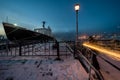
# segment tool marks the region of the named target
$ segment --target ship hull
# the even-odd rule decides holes
[[[42,42],[52,40],[56,40],[52,37],[48,36],[47,35],[36,32],[29,30],[26,29],[21,27],[17,26],[14,25],[9,23],[4,23],[3,21],[3,26],[7,37],[8,39],[9,40],[15,42],[20,42],[33,41],[41,41]]]

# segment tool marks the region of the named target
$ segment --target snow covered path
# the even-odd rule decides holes
[[[75,60],[72,58],[68,58],[60,61],[56,61],[52,58],[48,58],[34,57],[25,57],[27,58],[23,57],[16,57],[12,58],[7,58],[3,60],[1,57],[0,62],[0,80],[88,80],[88,74],[87,74],[82,66],[79,61]]]

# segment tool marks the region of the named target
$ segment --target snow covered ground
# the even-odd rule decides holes
[[[14,56],[0,57],[0,80],[88,80],[89,75],[86,72],[79,61],[74,59],[73,56],[74,55],[64,56],[60,56],[61,60],[60,61],[54,60],[58,57],[56,56],[39,56],[35,55],[37,56]],[[63,50],[63,52],[59,54],[63,54],[65,53],[64,51],[68,49],[65,49],[65,44],[60,44],[63,46],[59,48],[61,49],[59,50]],[[49,52],[46,51],[46,54],[49,54]],[[53,52],[51,49],[50,53],[52,53]],[[68,52],[66,53],[70,54],[72,53]],[[13,48],[12,51],[15,51]],[[35,53],[39,53],[39,49],[38,52]],[[54,54],[56,54],[55,52],[57,51],[55,51]],[[30,51],[29,55],[31,53]],[[43,53],[44,55],[43,51],[41,54]],[[17,50],[16,53],[18,52]],[[42,50],[41,48],[40,50]]]
[[[1,59],[0,62],[0,80],[88,80],[88,74],[87,74],[82,66],[79,61],[72,59],[74,58],[69,58],[59,61],[54,60],[54,58],[49,58],[43,57],[45,58],[37,57],[16,57],[12,58],[8,58],[10,59],[4,58],[6,60]]]

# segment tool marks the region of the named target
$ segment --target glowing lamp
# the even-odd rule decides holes
[[[78,4],[75,5],[75,9],[77,12],[80,8],[80,5]]]

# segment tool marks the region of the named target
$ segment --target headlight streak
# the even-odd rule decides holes
[[[120,52],[118,51],[114,51],[104,47],[90,43],[86,42],[82,44],[84,45],[82,46],[85,46],[92,49],[96,50],[102,53],[103,54],[104,54],[112,58],[112,59],[119,60],[120,62]]]

